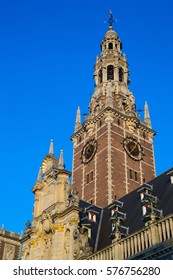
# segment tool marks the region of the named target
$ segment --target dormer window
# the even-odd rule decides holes
[[[88,219],[92,221],[96,222],[96,214],[92,212],[89,212],[88,215]]]
[[[124,72],[122,67],[120,68],[119,69],[119,82],[123,82],[124,80]]]
[[[107,80],[114,80],[114,66],[112,65],[108,65],[107,70]]]
[[[144,184],[137,192],[140,194],[142,208],[143,220],[145,223],[151,220],[152,219],[151,214],[153,213],[155,214],[155,218],[160,219],[162,216],[163,215],[162,210],[159,210],[158,207],[158,203],[159,201],[157,197],[153,195],[153,186],[149,184],[145,183]]]
[[[171,184],[173,184],[173,175],[171,175],[170,178]]]
[[[170,179],[170,183],[173,184],[173,169],[172,169],[165,175],[168,175]]]
[[[113,49],[113,43],[109,43],[108,45],[108,49]]]
[[[147,210],[147,206],[145,203],[142,207],[142,214],[143,216],[146,215]],[[140,193],[141,202],[144,198],[144,193]]]

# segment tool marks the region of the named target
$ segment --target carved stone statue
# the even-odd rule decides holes
[[[5,244],[4,255],[3,259],[6,260],[13,260],[14,258],[15,250],[15,246],[10,244]]]
[[[79,203],[79,199],[78,192],[76,188],[72,187],[71,195],[70,200],[70,206],[76,204],[78,205]]]
[[[51,218],[49,214],[43,213],[41,222],[44,230],[46,234],[47,233],[48,233],[52,231],[52,222]]]
[[[90,246],[89,245],[88,239],[88,235],[87,231],[83,228],[81,228],[74,231],[74,255],[74,259],[78,259],[80,258],[89,256],[92,252],[92,250]]]
[[[71,230],[67,229],[65,235],[64,248],[66,258],[68,255],[69,257],[70,249],[70,231]]]
[[[64,184],[65,198],[66,205],[68,208],[69,204],[69,199],[71,195],[72,186],[71,185],[69,181],[70,180],[66,180],[65,184]]]
[[[112,96],[112,85],[111,81],[108,81],[106,89],[106,97],[107,97],[111,98]]]

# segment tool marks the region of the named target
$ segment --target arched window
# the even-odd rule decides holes
[[[102,83],[102,70],[100,68],[98,76],[99,78],[99,83]]]
[[[124,73],[123,68],[119,68],[119,81],[122,82],[124,81]]]
[[[112,65],[108,65],[107,70],[107,80],[114,80],[114,66]]]
[[[109,43],[108,47],[109,49],[113,49],[113,43]]]

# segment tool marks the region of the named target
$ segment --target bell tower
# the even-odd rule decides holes
[[[74,147],[73,154],[73,168],[72,175],[73,185],[78,189],[80,198],[102,207],[106,206],[115,200],[134,190],[142,184],[152,179],[155,175],[155,166],[153,146],[153,138],[155,133],[152,129],[148,106],[146,102],[144,109],[144,120],[141,120],[136,110],[135,98],[129,87],[130,82],[129,77],[128,63],[125,54],[122,53],[122,43],[113,27],[114,19],[110,10],[109,27],[101,44],[101,54],[96,59],[94,76],[95,84],[95,89],[90,101],[89,108],[89,114],[81,124],[80,107],[77,112],[74,135],[71,138]]]

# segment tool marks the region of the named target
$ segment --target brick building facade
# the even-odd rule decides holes
[[[89,104],[89,113],[82,124],[81,120],[80,107],[77,111],[74,134],[70,137],[73,143],[73,157],[72,180],[70,179],[71,173],[65,167],[62,149],[58,159],[54,154],[53,140],[50,144],[49,152],[42,161],[37,180],[32,189],[34,196],[33,222],[27,222],[21,242],[22,246],[22,260],[37,260],[46,259],[50,260],[85,259],[95,260],[106,259],[173,259],[173,205],[172,201],[173,193],[173,173],[172,169],[155,178],[155,164],[153,146],[153,140],[155,132],[152,128],[147,102],[144,106],[144,120],[141,119],[136,109],[135,98],[129,87],[130,82],[128,64],[126,57],[122,52],[122,43],[113,27],[113,17],[110,11],[109,27],[101,44],[101,54],[96,58],[94,78],[95,82],[95,88]],[[1,249],[5,245],[1,241]]]

